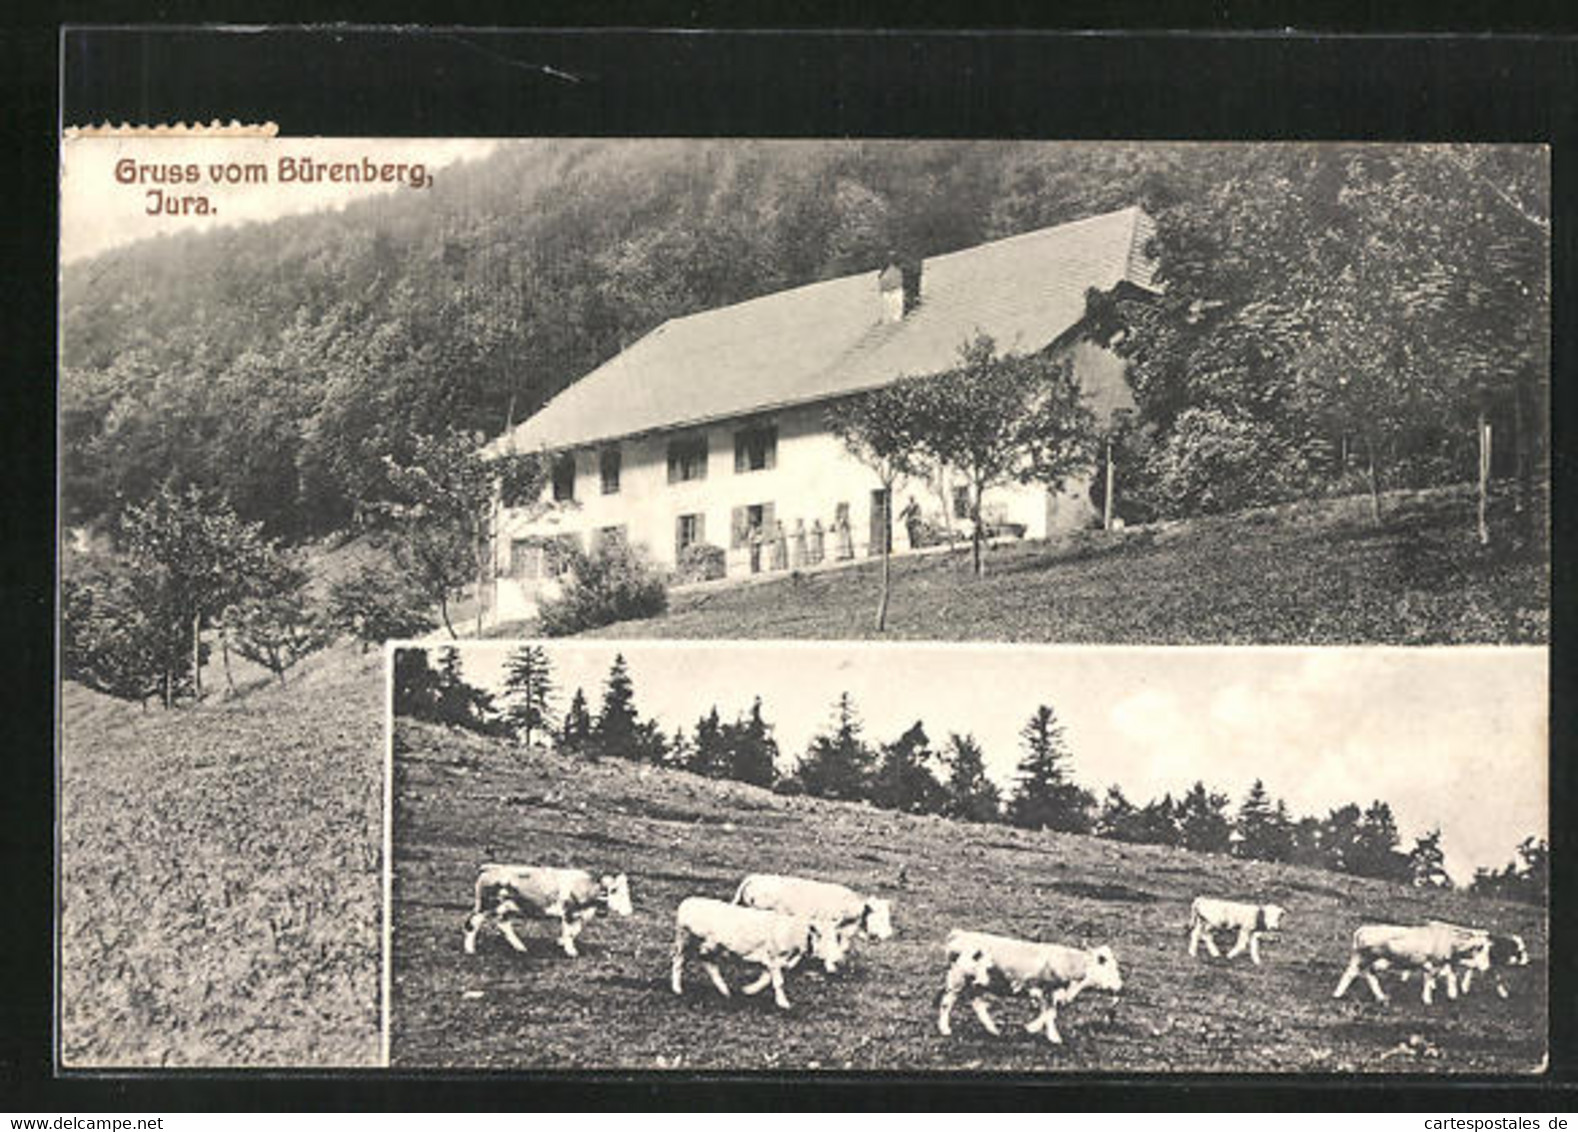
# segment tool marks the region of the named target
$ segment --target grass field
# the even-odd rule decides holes
[[[321,653],[291,673],[287,688],[275,688],[266,673],[238,665],[242,697],[171,712],[121,703],[68,684],[63,691],[61,758],[61,1047],[66,1066],[355,1066],[376,1064],[380,1056],[381,888],[383,713],[382,652],[360,655],[352,648]]]
[[[798,797],[615,761],[587,764],[429,725],[399,722],[395,766],[392,1059],[395,1066],[764,1070],[1398,1072],[1528,1072],[1546,1051],[1545,928],[1537,909],[1308,870],[1082,837],[962,824]],[[681,999],[667,988],[673,909],[687,895],[727,897],[749,871],[794,872],[838,881],[894,901],[895,938],[865,945],[852,968],[835,978],[795,970],[787,981],[792,1010],[776,1011],[769,995],[723,1000],[694,969]],[[1120,997],[1089,992],[1061,1014],[1062,1048],[1017,1030],[1032,1012],[1023,1002],[996,1011],[1006,1036],[992,1039],[961,1009],[950,1039],[935,1031],[933,1005],[945,971],[940,942],[952,926],[1115,949],[1126,984]],[[1360,983],[1340,1002],[1331,999],[1355,926],[1366,920],[1399,921],[1445,918],[1524,934],[1535,961],[1511,975],[1508,1001],[1478,987],[1471,996],[1424,1007],[1414,981],[1379,1006]],[[494,859],[628,872],[636,911],[631,918],[596,919],[581,936],[582,958],[568,961],[555,949],[551,925],[535,924],[527,956],[485,931],[473,956],[461,952],[461,933],[477,865]],[[1290,912],[1283,938],[1263,945],[1264,966],[1188,958],[1187,904],[1200,893],[1281,902]]]
[[[1004,543],[988,552],[985,578],[971,576],[967,546],[948,554],[895,558],[887,638],[1082,643],[1286,645],[1543,643],[1549,632],[1549,569],[1542,553],[1519,557],[1477,546],[1473,495],[1464,488],[1387,495],[1385,526],[1370,524],[1367,496],[1312,501],[1224,516],[1137,527],[1121,533],[1084,532],[1062,543]],[[611,625],[593,635],[625,637],[850,638],[872,637],[881,566],[871,561],[852,568],[676,593],[665,616]],[[1508,534],[1510,499],[1498,497],[1495,515],[1500,538]],[[530,635],[530,625],[500,626],[494,636]]]

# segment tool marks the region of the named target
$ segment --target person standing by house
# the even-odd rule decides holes
[[[819,516],[813,520],[810,532],[809,555],[808,561],[812,565],[819,565],[823,561],[825,548],[825,535]]]
[[[782,570],[786,568],[788,555],[787,538],[782,520],[776,520],[771,548],[770,569],[775,570]]]
[[[803,568],[807,563],[807,534],[803,518],[797,518],[791,546],[790,564],[793,569],[798,570]]]
[[[905,527],[909,549],[914,550],[919,548],[922,534],[921,510],[913,495],[910,495],[905,506],[899,513],[899,517]]]
[[[750,524],[748,534],[749,558],[750,574],[760,573],[762,569],[762,546],[764,539],[762,526],[759,522]]]
[[[854,551],[849,521],[847,504],[840,504],[836,514],[834,527],[836,542],[836,554],[839,561],[849,560],[854,557]]]

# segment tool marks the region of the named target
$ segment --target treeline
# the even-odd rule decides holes
[[[436,669],[422,648],[396,652],[394,707],[396,713],[553,746],[562,754],[592,759],[616,758],[758,785],[786,795],[806,795],[979,823],[997,823],[1291,864],[1427,887],[1451,888],[1438,828],[1418,837],[1405,852],[1391,807],[1383,800],[1339,806],[1323,816],[1296,816],[1257,779],[1235,808],[1230,797],[1197,781],[1176,799],[1170,793],[1137,805],[1114,783],[1100,800],[1073,778],[1073,754],[1053,707],[1040,704],[1020,732],[1020,759],[1006,793],[986,775],[984,752],[973,735],[952,733],[936,748],[919,720],[890,742],[870,742],[850,695],[839,695],[827,724],[798,756],[783,757],[757,696],[749,710],[725,721],[716,706],[692,726],[665,734],[654,719],[640,719],[627,662],[616,654],[595,714],[582,688],[576,688],[557,727],[552,706],[557,694],[549,655],[539,646],[524,645],[509,657],[504,692],[499,699],[464,682],[455,648],[444,649]],[[1545,841],[1530,836],[1518,847],[1516,859],[1502,870],[1478,869],[1468,891],[1540,904],[1547,900],[1548,850]]]
[[[431,191],[356,203],[342,210],[132,245],[71,266],[63,274],[61,403],[65,524],[104,523],[169,484],[208,488],[270,536],[293,539],[386,518],[369,505],[399,493],[388,468],[414,461],[419,435],[496,434],[665,319],[828,277],[935,254],[1139,202],[1155,217],[1163,293],[1153,300],[1096,304],[1093,326],[1133,363],[1137,410],[1111,439],[1119,468],[1117,511],[1131,520],[1214,511],[1328,491],[1473,479],[1480,459],[1526,484],[1541,457],[1548,386],[1548,159],[1538,147],[612,141],[507,142],[488,160],[444,171]]]

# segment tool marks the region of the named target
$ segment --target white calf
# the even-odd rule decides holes
[[[626,917],[632,913],[627,877],[623,874],[596,879],[584,870],[535,866],[484,864],[476,880],[474,910],[465,923],[463,946],[466,953],[474,954],[478,932],[484,923],[493,923],[517,952],[528,950],[510,921],[516,918],[547,918],[560,920],[559,944],[568,956],[575,957],[578,953],[574,941],[600,907]]]
[[[1484,933],[1467,933],[1450,925],[1427,924],[1421,926],[1365,925],[1354,931],[1350,961],[1333,993],[1334,998],[1343,997],[1354,979],[1363,975],[1377,1002],[1389,1001],[1376,976],[1380,970],[1419,971],[1423,982],[1422,1001],[1427,1004],[1432,1003],[1436,978],[1444,978],[1449,999],[1458,996],[1457,967],[1485,971],[1489,967],[1490,938]]]
[[[1285,912],[1280,905],[1243,903],[1200,896],[1192,902],[1190,916],[1189,954],[1196,958],[1199,945],[1203,940],[1211,957],[1220,958],[1221,954],[1213,937],[1216,932],[1234,931],[1238,934],[1235,943],[1227,955],[1228,959],[1235,958],[1247,949],[1252,963],[1259,966],[1259,940],[1263,934],[1279,931]]]
[[[831,971],[842,958],[848,943],[837,932],[806,919],[765,910],[744,907],[709,898],[689,896],[677,908],[670,984],[675,995],[683,994],[683,969],[686,958],[694,953],[719,993],[728,998],[731,992],[716,962],[724,954],[763,967],[760,978],[741,989],[747,995],[756,994],[771,982],[776,1004],[785,1010],[791,1006],[783,990],[783,972],[796,966],[808,952],[823,961]]]
[[[1027,1032],[1044,1031],[1049,1042],[1062,1043],[1056,1024],[1057,1008],[1072,1001],[1087,987],[1119,993],[1123,985],[1114,954],[1107,945],[1087,950],[1052,944],[1032,942],[984,933],[956,930],[950,933],[945,946],[951,963],[939,1005],[938,1028],[943,1035],[951,1034],[951,1010],[960,994],[969,991],[973,1010],[984,1028],[993,1035],[1001,1033],[981,994],[987,992],[1029,995],[1040,1012],[1024,1027]]]
[[[890,939],[893,933],[890,902],[885,899],[861,896],[844,885],[795,877],[753,873],[740,884],[733,899],[736,904],[800,916],[821,923],[830,923],[848,939],[857,934],[876,940]]]

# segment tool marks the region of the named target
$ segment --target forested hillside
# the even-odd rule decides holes
[[[1096,309],[1098,327],[1132,359],[1140,411],[1117,441],[1129,468],[1123,503],[1133,518],[1207,511],[1340,489],[1471,477],[1481,411],[1516,438],[1497,470],[1532,474],[1547,388],[1548,157],[1538,148],[1228,146],[1108,144],[545,140],[505,144],[489,159],[448,170],[431,191],[361,202],[335,211],[131,245],[66,268],[62,285],[64,516],[69,525],[110,518],[168,481],[217,488],[241,516],[289,539],[344,528],[387,490],[385,457],[409,459],[415,436],[457,429],[493,435],[664,319],[815,280],[941,252],[1139,202],[1157,218],[1163,299]]]

